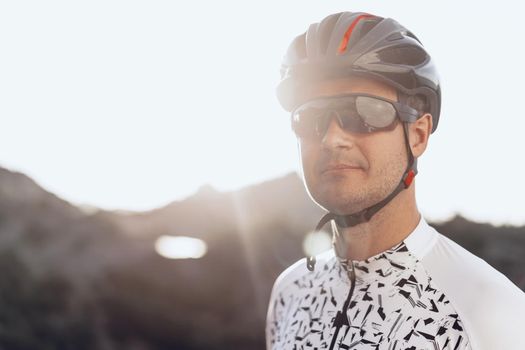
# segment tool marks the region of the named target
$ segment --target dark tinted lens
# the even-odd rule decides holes
[[[321,109],[317,108],[311,108],[307,106],[298,108],[292,115],[292,128],[298,137],[312,137],[316,136],[318,127],[317,125],[323,113],[326,113],[326,110]]]
[[[342,122],[343,129],[350,132],[359,133],[365,133],[373,131],[365,125],[362,119],[355,108],[355,104],[353,106],[339,109],[337,112]]]
[[[356,109],[363,121],[368,125],[374,128],[385,128],[391,125],[396,120],[396,111],[393,105],[389,102],[366,96],[358,96],[356,99]]]
[[[367,96],[357,96],[346,96],[334,97],[313,100],[304,104],[295,110],[292,115],[292,128],[298,137],[305,138],[321,137],[326,131],[328,125],[332,117],[336,117],[341,123],[341,127],[346,131],[358,133],[368,133],[391,126],[396,119],[396,111],[394,107],[390,102]]]

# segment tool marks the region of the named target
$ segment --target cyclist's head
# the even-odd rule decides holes
[[[368,133],[361,123],[355,123],[344,114],[355,106],[361,106],[366,109],[374,107],[378,103],[386,102],[386,108],[391,106],[389,101],[395,102],[397,98],[396,90],[387,84],[369,79],[357,78],[350,79],[329,80],[316,84],[305,93],[306,102],[293,114],[299,118],[307,118],[324,106],[333,106],[327,114],[316,117],[323,121],[317,123],[317,128],[311,128],[307,121],[294,123],[297,129],[302,169],[305,185],[311,198],[324,209],[338,215],[344,215],[358,212],[379,202],[395,189],[407,166],[408,160],[404,140],[402,123],[395,117],[382,124],[386,130]],[[379,116],[381,121],[387,120],[383,116]]]
[[[420,114],[431,113],[433,121],[433,131],[437,128],[440,112],[441,97],[439,79],[432,60],[416,36],[393,19],[384,18],[364,13],[342,12],[325,17],[321,22],[310,25],[306,32],[296,37],[290,45],[281,65],[281,80],[277,88],[278,99],[285,110],[291,111],[307,100],[311,87],[323,81],[343,78],[364,77],[382,82],[396,89],[400,101],[414,107]]]
[[[328,16],[319,23],[311,24],[307,31],[294,39],[288,49],[281,67],[281,79],[276,93],[283,108],[292,113],[292,127],[298,138],[305,184],[313,200],[328,211],[318,223],[316,231],[332,219],[338,227],[352,227],[370,221],[378,212],[396,214],[409,207],[415,207],[414,177],[417,173],[417,157],[425,151],[429,135],[438,127],[441,98],[439,80],[431,58],[415,35],[395,21],[363,13],[344,12]],[[336,245],[344,250],[346,245],[341,235],[336,235]],[[314,269],[315,259],[309,258],[306,263],[310,270]],[[398,203],[382,210],[395,199]]]

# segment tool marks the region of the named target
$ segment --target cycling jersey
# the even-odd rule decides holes
[[[525,294],[507,278],[485,262],[435,230],[422,218],[414,231],[396,246],[362,261],[346,261],[336,255],[334,248],[316,257],[317,261],[314,271],[308,271],[304,258],[287,268],[275,281],[267,313],[266,332],[267,349],[310,349],[439,350],[443,349],[502,350],[525,350]],[[352,262],[356,278],[352,296],[348,299],[351,283],[349,273]]]

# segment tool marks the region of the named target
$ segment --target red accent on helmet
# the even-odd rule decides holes
[[[407,187],[408,188],[411,184],[412,183],[415,176],[416,175],[414,170],[410,170],[407,174],[404,180],[405,187]]]
[[[345,33],[345,34],[343,38],[338,49],[339,54],[343,53],[346,49],[351,36],[353,30],[357,24],[360,20],[366,18],[375,17],[375,16],[367,14],[363,14],[363,15],[358,16],[351,24]]]

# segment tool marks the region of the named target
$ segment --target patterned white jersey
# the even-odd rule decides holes
[[[317,261],[314,271],[308,271],[304,258],[297,262],[282,273],[275,282],[269,304],[266,323],[266,337],[267,349],[289,349],[424,350],[471,350],[525,350],[525,294],[507,278],[484,261],[436,231],[422,218],[414,231],[399,244],[366,260],[353,262],[356,279],[354,289],[350,294],[349,263],[339,258],[332,249],[316,257]]]

